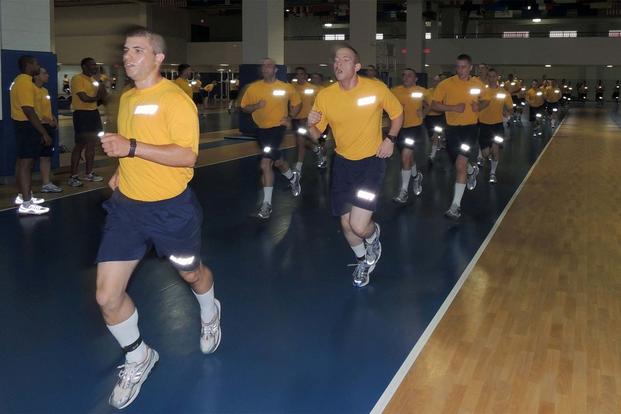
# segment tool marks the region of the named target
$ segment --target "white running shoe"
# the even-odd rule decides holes
[[[117,368],[121,369],[119,375],[119,379],[112,392],[109,399],[109,404],[118,409],[123,409],[132,403],[138,395],[142,385],[159,359],[158,353],[153,349],[147,346],[147,355],[144,361],[139,363],[128,363],[127,361],[122,365]]]
[[[473,190],[476,188],[477,182],[477,176],[479,172],[479,167],[476,165],[473,166],[473,171],[472,173],[467,175],[467,186],[468,190]]]
[[[40,205],[32,203],[27,204],[29,205],[23,204],[21,204],[18,209],[18,213],[22,215],[40,215],[48,213],[50,209],[48,207],[44,207]]]
[[[46,201],[45,200],[41,198],[37,198],[32,196],[32,191],[31,193],[31,202],[34,204],[38,204],[36,205],[42,204]],[[21,193],[19,193],[15,199],[14,202],[15,205],[20,205],[24,202],[23,197]]]
[[[422,193],[423,187],[422,188],[423,174],[419,171],[416,176],[413,180],[413,191],[416,196],[418,196]]]
[[[201,351],[205,354],[210,354],[216,351],[221,341],[221,330],[220,326],[221,308],[220,302],[216,299],[214,301],[217,309],[216,314],[211,322],[207,323],[202,322],[200,345]]]

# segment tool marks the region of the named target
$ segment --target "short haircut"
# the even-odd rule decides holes
[[[25,72],[28,65],[33,63],[35,62],[35,58],[33,56],[29,55],[22,55],[18,60],[18,66],[21,73]]]
[[[298,71],[299,70],[304,71],[304,73],[307,73],[306,69],[303,67],[299,66],[295,68],[294,71]]]
[[[488,69],[488,73],[491,72],[496,72],[494,73],[498,72],[494,69],[496,68],[491,67],[489,68]]]
[[[166,54],[167,50],[165,40],[161,35],[151,31],[143,27],[139,26],[131,29],[126,33],[126,38],[131,37],[142,37],[147,38],[150,42],[154,52],[157,54],[161,53]]]
[[[87,63],[91,61],[95,62],[95,59],[91,57],[86,57],[81,60],[81,66],[83,66],[87,64]]]
[[[457,58],[457,60],[463,60],[468,61],[469,64],[472,64],[472,60],[470,56],[466,54],[460,54]]]
[[[334,55],[339,49],[343,49],[343,48],[351,50],[353,52],[355,59],[355,63],[360,63],[360,57],[358,51],[350,45],[346,43],[345,43],[338,45],[334,50]]]
[[[181,63],[183,64],[178,65],[178,67],[177,71],[179,75],[183,73],[186,69],[190,68],[190,65],[185,63]]]
[[[404,69],[402,70],[405,71],[410,71],[414,73],[415,74],[417,73],[413,68],[407,67]]]
[[[323,74],[316,72],[314,74],[313,72],[311,76],[316,76],[320,77],[320,78],[323,82],[324,77]]]

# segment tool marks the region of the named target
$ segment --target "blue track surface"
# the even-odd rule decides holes
[[[199,349],[199,309],[193,295],[167,262],[150,255],[137,270],[128,289],[139,309],[141,332],[146,341],[160,352],[161,361],[126,413],[363,413],[371,409],[456,282],[544,146],[546,140],[531,138],[526,127],[513,130],[498,171],[500,183],[493,187],[487,183],[488,169],[484,169],[477,189],[464,195],[462,223],[456,224],[442,217],[452,198],[453,176],[444,152],[431,171],[426,168],[423,150],[416,156],[425,175],[423,195],[402,208],[389,201],[397,189],[400,169],[396,156],[391,160],[377,221],[382,225],[383,256],[367,289],[356,289],[351,286],[352,254],[329,210],[329,172],[319,173],[309,160],[302,179],[302,196],[297,200],[292,199],[283,179],[277,179],[272,220],[264,224],[253,218],[259,192],[257,158],[252,157],[198,169],[192,185],[205,209],[203,260],[216,273],[216,295],[222,303],[223,342],[215,355],[203,356]],[[50,217],[16,217],[15,210],[0,213],[0,316],[0,364],[5,372],[0,378],[0,412],[93,413],[117,412],[106,403],[117,376],[115,368],[121,361],[121,352],[102,321],[95,299],[95,257],[105,213],[100,206],[110,193],[103,190],[52,201]]]

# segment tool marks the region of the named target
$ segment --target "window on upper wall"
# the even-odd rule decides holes
[[[609,30],[609,37],[621,37],[621,30]]]
[[[376,33],[376,40],[383,40],[384,38],[384,37],[383,33]]]
[[[345,34],[324,34],[323,39],[326,40],[330,41],[335,40],[345,40]]]
[[[549,37],[552,38],[576,38],[577,36],[577,31],[550,31],[549,33]]]
[[[425,35],[425,39],[428,40],[432,38],[432,36],[431,32],[426,32]]]
[[[529,32],[527,31],[511,31],[507,32],[503,32],[503,38],[529,38]]]

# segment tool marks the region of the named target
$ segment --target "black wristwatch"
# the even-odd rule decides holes
[[[387,138],[394,144],[397,140],[397,136],[392,135],[388,134],[387,133],[386,138]]]
[[[132,138],[130,138],[130,147],[128,155],[129,158],[133,158],[135,156],[136,146],[137,148],[137,143],[136,139]]]

